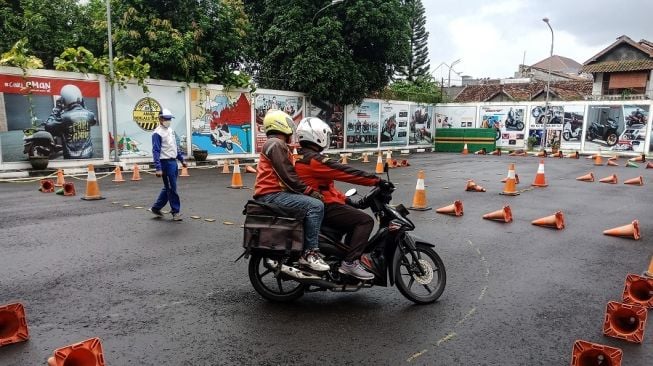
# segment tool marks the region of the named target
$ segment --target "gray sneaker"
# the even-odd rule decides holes
[[[183,219],[181,213],[173,213],[172,216],[173,216],[172,220],[175,221],[182,221]]]
[[[343,274],[346,274],[362,280],[370,280],[374,279],[374,275],[366,270],[361,264],[359,260],[356,260],[350,263],[343,261],[338,271]]]
[[[157,209],[153,207],[147,210],[149,211],[157,217],[162,217],[164,216],[160,209]]]
[[[314,250],[306,250],[302,255],[298,261],[301,266],[304,266],[318,272],[329,271],[330,267],[321,257],[318,251]]]

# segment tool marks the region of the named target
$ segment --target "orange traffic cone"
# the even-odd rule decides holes
[[[634,240],[638,240],[641,238],[640,234],[639,221],[635,220],[630,224],[603,231],[604,236],[605,235],[633,238]]]
[[[87,177],[87,182],[85,196],[80,199],[87,200],[100,200],[105,198],[101,196],[98,182],[97,181],[93,165],[89,164],[87,168],[88,172]]]
[[[64,184],[63,189],[63,195],[66,196],[75,196],[76,194],[75,187],[73,183],[72,182],[68,182]]]
[[[389,149],[386,153],[386,161],[385,161],[388,166],[392,167],[392,151],[390,150]]]
[[[498,221],[502,221],[503,222],[508,223],[512,222],[512,214],[510,206],[506,205],[502,209],[483,215],[483,219]]]
[[[546,187],[547,185],[544,170],[544,160],[541,160],[539,165],[538,168],[536,176],[533,183],[532,182],[532,186],[539,187]]]
[[[543,149],[541,150],[534,156],[539,157],[547,157],[547,151]]]
[[[228,174],[232,173],[230,172],[229,163],[227,159],[223,160],[223,165],[222,174]]]
[[[559,230],[564,229],[565,225],[564,219],[564,215],[561,211],[557,211],[555,214],[532,221],[532,224],[538,226],[555,228]]]
[[[252,173],[256,174],[257,173],[257,169],[254,167],[250,165],[246,165],[245,169],[246,173]]]
[[[494,155],[501,156],[501,150],[500,148],[496,148],[495,150],[489,153],[489,155]]]
[[[515,173],[515,184],[519,184],[520,182],[519,177],[517,173]],[[506,183],[508,179],[508,177],[506,177],[501,180],[501,183]]]
[[[456,200],[453,204],[436,209],[436,212],[439,213],[451,215],[456,216],[462,216],[463,214],[463,205],[462,201]]]
[[[477,151],[473,154],[478,155],[486,155],[486,153],[487,153],[485,148],[480,148],[482,149]]]
[[[516,191],[515,186],[516,183],[515,178],[515,164],[511,163],[509,166],[508,176],[504,186],[504,191],[500,193],[504,195],[515,196],[520,194]]]
[[[587,174],[576,178],[576,180],[588,182],[594,182],[594,176],[592,172],[591,172]]]
[[[622,366],[623,351],[621,349],[594,343],[582,340],[576,340],[573,346],[571,366],[590,366],[594,365],[617,366]]]
[[[602,166],[603,164],[602,157],[599,152],[594,158],[594,165],[598,166]]]
[[[116,182],[124,182],[125,180],[123,179],[122,172],[120,166],[116,166],[114,170],[114,179],[111,181]]]
[[[653,308],[653,279],[633,274],[627,274],[622,295],[623,303],[630,304],[637,304],[649,308]]]
[[[621,339],[635,343],[642,343],[643,339],[647,316],[647,309],[643,306],[636,304],[627,304],[611,301],[607,305],[603,328],[603,335]]]
[[[619,156],[615,154],[616,155],[612,155],[608,160],[608,161],[613,160],[618,160]]]
[[[615,160],[609,159],[607,162],[607,166],[619,166],[619,165],[616,159]]]
[[[414,194],[412,206],[408,209],[419,211],[431,210],[431,207],[427,207],[427,201],[425,187],[424,178],[425,180],[425,174],[423,170],[418,171],[416,189]]]
[[[76,344],[71,345],[55,350],[54,355],[48,359],[48,366],[66,366],[70,365],[79,366],[104,366],[105,364],[101,342],[99,338],[92,338]]]
[[[652,256],[650,261],[649,264],[647,271],[644,272],[644,274],[646,277],[653,278],[653,256]]]
[[[400,163],[395,159],[391,159],[391,164],[389,165],[393,168],[397,168],[400,167]]]
[[[400,164],[402,166],[400,167],[405,167],[410,166],[410,162],[409,164],[408,160],[404,159],[405,160],[402,160]]]
[[[140,170],[138,165],[136,164],[134,164],[134,166],[131,180],[134,181],[140,181],[141,179],[140,174]]]
[[[562,152],[563,151],[558,151],[558,152],[551,155],[551,157],[563,158],[564,156]]]
[[[462,153],[464,155],[468,154],[468,148],[466,143],[465,142],[464,147]]]
[[[55,187],[63,187],[63,185],[65,182],[63,169],[58,169],[57,172],[57,179],[55,183]]]
[[[22,304],[18,303],[14,303],[0,306],[0,347],[19,342],[25,341],[29,339],[29,335],[24,308]]]
[[[343,154],[339,156],[341,156],[341,164],[348,164],[348,158],[347,154]]]
[[[179,175],[181,177],[189,177],[190,175],[187,167],[182,165],[181,172]]]
[[[366,152],[362,153],[362,163],[367,163],[371,162],[369,160],[369,153],[364,153]]]
[[[646,166],[646,169],[653,169],[653,164],[652,162],[648,162]]]
[[[239,189],[243,188],[242,177],[238,161],[237,158],[234,162],[234,167],[231,184],[228,188]]]
[[[482,192],[486,192],[486,190],[485,188],[481,186],[476,184],[473,180],[468,180],[467,183],[465,191]]]
[[[640,186],[644,185],[643,178],[644,177],[640,176],[638,177],[632,178],[624,181],[624,184],[634,185],[638,185]]]
[[[645,154],[641,154],[640,156],[629,159],[629,161],[636,162],[646,162],[646,156]]]
[[[378,154],[375,172],[376,174],[380,174],[384,173],[384,168],[381,152],[378,153]]]
[[[41,179],[40,182],[40,186],[39,191],[45,193],[50,193],[54,192],[54,181],[50,179]]]
[[[615,173],[613,175],[601,179],[598,181],[602,183],[617,184],[618,182],[618,178]]]
[[[567,155],[566,154],[566,158],[570,158],[579,159],[579,155],[578,151],[576,151],[574,152]]]

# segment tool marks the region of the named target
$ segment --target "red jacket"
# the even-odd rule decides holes
[[[381,179],[374,175],[361,170],[356,169],[348,165],[341,164],[322,155],[318,152],[309,148],[303,148],[298,152],[302,156],[296,162],[295,169],[299,177],[308,185],[313,189],[319,191],[324,197],[324,204],[333,203],[345,204],[345,195],[335,187],[334,181],[341,181],[353,184],[368,186],[375,186]]]

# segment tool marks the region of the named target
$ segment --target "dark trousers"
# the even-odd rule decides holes
[[[176,159],[161,159],[161,167],[164,186],[160,192],[156,201],[152,207],[159,210],[162,209],[169,201],[171,209],[171,213],[178,213],[181,207],[180,200],[177,190],[177,180],[178,168]]]
[[[350,206],[336,203],[330,203],[325,205],[325,212],[323,220],[323,224],[327,226],[341,231],[346,232],[345,244],[349,246],[349,251],[344,259],[349,262],[359,259],[364,250],[374,226],[374,222],[373,218],[361,210],[355,208]]]

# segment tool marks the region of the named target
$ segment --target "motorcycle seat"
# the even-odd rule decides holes
[[[331,240],[335,242],[339,242],[341,241],[344,234],[343,232],[337,229],[331,227],[323,226],[322,226],[319,232]]]

